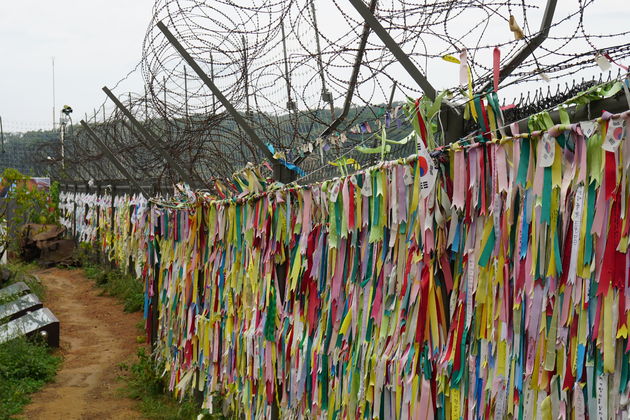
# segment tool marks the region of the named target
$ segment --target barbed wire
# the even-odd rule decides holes
[[[291,162],[309,155],[306,149],[339,115],[351,85],[356,83],[351,110],[336,131],[343,132],[363,121],[376,119],[376,113],[386,109],[395,83],[395,102],[423,94],[378,37],[370,33],[355,83],[351,78],[364,23],[349,3],[335,0],[155,0],[139,64],[112,89],[138,120],[165,143],[170,154],[204,179],[226,178],[249,162],[261,164],[263,156],[198,76],[191,70],[155,25],[162,20],[235,108],[243,114],[261,138]],[[501,49],[501,65],[507,63],[538,31],[543,11],[540,4],[510,0],[419,1],[399,0],[379,0],[374,15],[438,90],[451,90],[456,106],[469,100],[459,81],[457,66],[441,59],[447,54],[457,56],[466,48],[473,84],[477,88],[493,79],[492,56],[495,46]],[[541,73],[549,80],[563,82],[569,77],[591,77],[600,72],[594,60],[596,53],[605,53],[617,63],[626,63],[630,55],[629,32],[599,27],[593,24],[597,10],[594,0],[578,0],[561,4],[544,43],[501,83],[499,94],[505,96],[542,84]],[[125,121],[123,114],[116,108],[102,121],[91,120],[97,134],[110,139],[111,148],[132,168],[135,176],[167,182],[177,177],[147,139]],[[348,145],[337,145],[306,158],[302,169],[326,176],[338,169],[322,170],[328,161],[347,154],[366,139],[351,135]],[[100,153],[78,129],[66,148],[80,164],[92,166],[103,159]],[[120,87],[132,75],[141,75],[144,90],[130,94]],[[516,39],[509,27],[510,16],[522,27],[523,39]],[[371,163],[374,157],[350,153],[360,166]],[[388,138],[401,138],[404,130],[398,127],[388,130]],[[116,171],[108,165],[100,164],[100,170],[113,177]],[[403,154],[406,148],[394,148]]]

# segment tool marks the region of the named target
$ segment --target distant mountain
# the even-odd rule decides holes
[[[59,132],[50,130],[40,130],[21,133],[4,133],[4,144],[2,148],[0,145],[0,172],[7,168],[14,168],[25,174],[33,176],[46,176],[49,171],[49,166],[48,162],[43,160],[39,151],[43,147],[48,147],[59,139]]]

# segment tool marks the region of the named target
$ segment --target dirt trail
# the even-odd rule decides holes
[[[85,278],[82,270],[65,270],[53,268],[37,272],[47,289],[45,304],[60,319],[61,333],[61,352],[64,360],[55,380],[33,396],[32,403],[24,410],[23,418],[28,419],[64,420],[83,419],[139,419],[143,417],[135,410],[136,402],[120,395],[121,382],[116,379],[120,373],[118,363],[131,361],[136,350],[137,324],[142,314],[130,314],[123,312],[123,307],[113,298],[99,295],[101,291],[94,287],[93,282]]]

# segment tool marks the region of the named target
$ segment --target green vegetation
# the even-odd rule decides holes
[[[196,419],[200,413],[204,415],[203,420],[219,420],[238,419],[236,415],[229,414],[225,415],[219,413],[211,414],[206,410],[202,410],[199,402],[189,397],[185,397],[182,401],[177,401],[170,395],[166,385],[166,379],[160,375],[164,370],[163,364],[156,366],[153,360],[144,346],[138,348],[136,362],[131,365],[120,364],[121,376],[125,380],[125,385],[122,391],[126,396],[140,401],[140,410],[145,417],[152,420],[185,420]],[[223,407],[223,397],[215,392],[213,399],[216,407]]]
[[[32,271],[38,268],[37,263],[24,263],[18,260],[14,261],[10,261],[5,267],[11,272],[11,277],[8,284],[19,282],[23,282],[28,285],[32,293],[38,296],[42,300],[45,298],[46,294],[45,288],[39,279],[31,274]]]
[[[32,292],[42,300],[45,296],[45,288],[38,278],[30,274],[29,271],[37,267],[33,264],[26,264],[19,262],[11,262],[3,267],[7,268],[11,273],[9,280],[3,287],[19,282],[23,282],[27,284]],[[0,297],[0,305],[15,300],[17,296],[10,295],[8,296]]]
[[[0,168],[14,168],[25,174],[36,176],[47,176],[50,171],[52,161],[46,159],[48,154],[53,159],[58,158],[60,151],[60,135],[58,130],[39,130],[20,133],[4,133],[4,147],[5,153],[0,153]]]
[[[8,227],[2,239],[10,251],[17,252],[20,244],[20,235],[17,234],[21,226],[28,223],[47,224],[58,224],[59,218],[59,184],[54,181],[49,190],[41,190],[28,183],[29,177],[12,168],[6,168],[1,175],[1,189],[8,189],[7,198],[1,212],[0,216],[7,221]]]
[[[124,273],[117,269],[104,270],[98,266],[90,265],[84,266],[84,271],[87,277],[95,281],[96,285],[100,287],[109,295],[117,298],[124,303],[124,310],[127,312],[136,312],[142,310],[144,303],[143,287],[142,283],[130,275]]]
[[[8,192],[7,199],[15,201],[15,208],[13,218],[9,222],[13,221],[17,224],[33,223],[48,224],[54,224],[58,223],[59,217],[59,187],[58,183],[53,183],[49,190],[43,190],[34,187],[26,182],[31,178],[21,173],[17,170],[12,168],[6,168],[1,175],[3,187],[11,187]]]
[[[27,340],[22,337],[0,345],[0,418],[5,419],[20,413],[22,409],[30,400],[29,394],[38,390],[45,384],[53,379],[61,360],[59,356],[54,356],[49,348],[44,344]]]
[[[151,357],[147,353],[144,347],[140,347],[137,353],[137,362],[131,366],[119,365],[121,371],[125,372],[126,385],[123,391],[127,396],[141,401],[140,407],[142,412],[148,419],[157,420],[180,420],[196,419],[200,413],[204,414],[203,420],[223,420],[239,418],[233,415],[211,414],[206,410],[202,411],[199,404],[190,398],[186,398],[182,401],[178,402],[168,395],[168,391],[165,385],[165,380],[158,374],[164,371],[164,366],[155,366]],[[214,403],[219,407],[223,406],[223,401],[220,395],[214,394]]]
[[[141,281],[117,268],[106,267],[94,262],[94,256],[96,252],[90,244],[81,243],[75,251],[75,259],[82,267],[87,278],[92,280],[108,295],[116,298],[124,303],[124,310],[127,312],[137,312],[143,310],[144,298],[143,285]]]
[[[14,143],[18,144],[22,146],[27,145],[39,145],[54,141],[59,141],[59,132],[56,130],[38,130],[34,131],[29,131],[21,133],[5,133],[5,148]]]
[[[30,400],[29,394],[39,390],[43,385],[52,380],[61,361],[60,357],[54,355],[51,349],[44,343],[23,338],[19,338],[0,345],[0,419],[6,419],[20,413],[22,409]],[[22,281],[28,284],[32,292],[42,298],[44,294],[44,288],[37,278],[27,273],[34,266],[17,263],[12,263],[6,266],[12,273],[9,284]]]
[[[158,374],[163,371],[163,366],[155,366],[153,360],[144,347],[140,347],[137,352],[137,361],[130,366],[122,364],[120,366],[122,377],[125,381],[125,385],[122,391],[126,396],[140,401],[140,410],[148,419],[161,420],[184,420],[195,419],[201,410],[198,404],[188,398],[178,402],[168,395],[168,391],[165,385],[165,379]]]

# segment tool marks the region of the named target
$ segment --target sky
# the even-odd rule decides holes
[[[73,118],[76,122],[86,114],[92,116],[95,109],[105,102],[105,95],[100,88],[105,85],[111,87],[139,63],[142,51],[142,43],[151,17],[154,0],[65,0],[60,2],[47,0],[29,0],[11,1],[0,1],[0,47],[0,114],[5,132],[13,132],[53,128],[52,56],[55,62],[56,120],[62,106],[68,103],[74,110]],[[615,0],[597,0],[595,7],[591,6],[587,24],[594,33],[620,32],[628,29],[627,21],[630,16],[630,2]],[[436,87],[448,87],[457,84],[457,68],[445,62],[432,64],[427,72]],[[342,22],[341,17],[323,10],[317,10],[320,17],[331,29],[337,21]],[[140,71],[124,84],[130,89],[140,93],[143,88]],[[566,11],[566,3],[577,4],[577,0],[560,0],[556,15],[559,19]],[[498,37],[511,36],[507,28],[502,27],[492,31]],[[535,12],[530,25],[537,28]],[[327,0],[315,0],[323,7]],[[110,102],[106,109],[108,114],[111,109]],[[544,7],[544,1],[539,0],[539,4]]]
[[[152,13],[153,0],[67,0],[61,1],[39,0],[27,0],[13,1],[0,1],[0,58],[0,113],[5,131],[21,131],[52,128],[53,117],[52,84],[52,56],[55,60],[55,85],[58,120],[60,108],[65,104],[72,106],[76,114],[82,117],[86,113],[93,114],[93,109],[103,103],[105,95],[101,90],[102,86],[115,83],[134,67],[140,61],[143,38]]]

